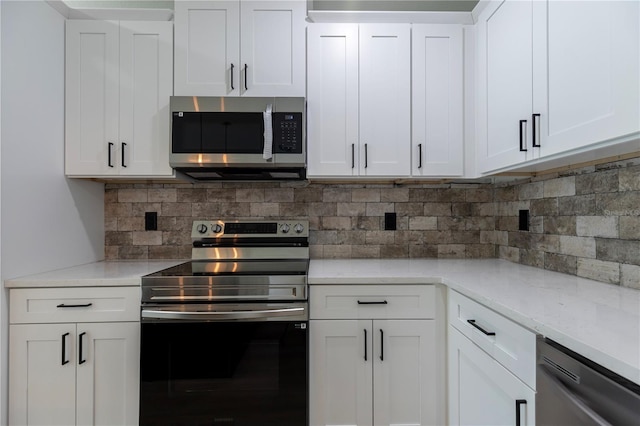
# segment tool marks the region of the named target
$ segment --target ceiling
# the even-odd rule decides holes
[[[309,0],[311,10],[344,10],[367,11],[458,11],[463,12],[472,10],[479,0]],[[174,10],[174,0],[64,0],[69,7],[76,9],[95,8],[142,8],[165,9]]]

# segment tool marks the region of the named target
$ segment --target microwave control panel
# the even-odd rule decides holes
[[[273,152],[278,153],[302,153],[302,113],[273,113]]]

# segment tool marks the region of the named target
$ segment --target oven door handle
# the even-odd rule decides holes
[[[178,311],[162,310],[142,309],[141,315],[142,319],[165,319],[188,320],[223,320],[246,319],[255,319],[299,315],[305,312],[305,307],[294,307],[292,308],[285,308],[258,310],[216,311],[196,311],[192,312]]]

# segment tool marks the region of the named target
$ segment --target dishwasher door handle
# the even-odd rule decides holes
[[[601,426],[612,426],[612,424],[605,420],[577,396],[573,392],[551,373],[547,371],[547,367],[538,365],[537,374],[541,374],[551,382],[558,391],[561,397],[574,407],[596,425]]]

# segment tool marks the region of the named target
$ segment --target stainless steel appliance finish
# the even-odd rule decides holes
[[[306,175],[305,114],[305,98],[259,97],[198,97],[176,96],[170,99],[172,122],[172,146],[170,156],[170,165],[179,171],[195,179],[206,180],[270,180],[304,179]]]
[[[539,338],[537,351],[536,402],[536,425],[586,426],[593,425],[640,425],[640,385],[631,382],[600,366],[572,351],[548,339]]]
[[[307,221],[237,221],[212,220],[194,222],[192,228],[192,261],[142,277],[140,419],[140,425],[225,425],[297,426],[308,424],[308,323],[307,280],[309,257]]]

